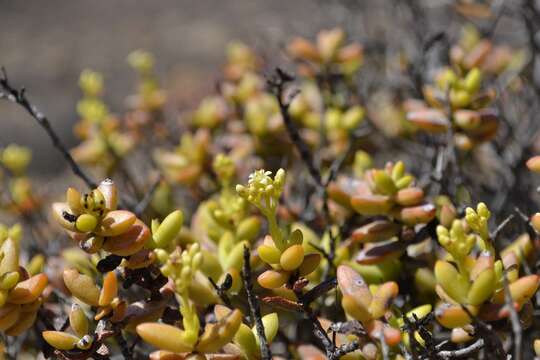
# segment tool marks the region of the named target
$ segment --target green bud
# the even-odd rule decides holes
[[[393,165],[391,175],[392,180],[397,181],[403,177],[405,173],[405,166],[403,162],[404,161],[399,161]]]
[[[176,210],[167,216],[159,226],[156,232],[153,233],[153,239],[155,243],[157,248],[164,248],[172,241],[177,237],[181,229],[183,222],[183,215],[180,210]]]
[[[394,194],[398,190],[394,182],[390,176],[386,171],[382,170],[373,170],[373,180],[375,184],[377,191],[385,195],[390,195]]]

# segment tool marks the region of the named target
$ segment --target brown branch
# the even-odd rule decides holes
[[[145,194],[143,198],[140,201],[135,207],[134,209],[134,213],[138,216],[142,215],[146,209],[147,209],[151,202],[153,198],[154,194],[158,187],[162,179],[161,174],[155,181],[150,188]]]
[[[268,80],[269,87],[273,90],[279,105],[281,114],[288,134],[293,144],[299,153],[302,160],[306,166],[315,184],[320,190],[324,188],[321,174],[315,165],[313,156],[308,146],[302,138],[288,111],[289,103],[284,100],[285,85],[290,82],[295,79],[294,78],[279,68],[277,68],[275,76]]]
[[[484,347],[484,339],[479,339],[467,347],[461,349],[453,350],[449,350],[441,351],[437,354],[441,359],[446,360],[467,356],[469,356]]]
[[[248,247],[244,246],[244,251],[243,255],[244,261],[242,274],[244,285],[247,295],[252,320],[255,324],[259,341],[262,360],[272,360],[272,354],[267,340],[265,334],[260,308],[260,306],[257,295],[253,291],[253,285],[251,276],[250,253]]]
[[[513,336],[514,351],[513,353],[512,360],[522,360],[522,328],[520,322],[519,315],[514,307],[512,298],[510,292],[508,282],[506,275],[507,274],[503,274],[503,280],[505,296],[505,305],[509,311],[509,315]]]

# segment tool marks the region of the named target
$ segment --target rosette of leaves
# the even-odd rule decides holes
[[[474,68],[466,72],[461,72],[446,68],[438,73],[435,84],[424,86],[424,98],[426,103],[417,102],[414,108],[407,112],[407,120],[421,130],[432,133],[447,133],[451,130],[456,147],[464,151],[468,151],[480,144],[493,138],[496,134],[498,127],[498,116],[496,110],[488,107],[495,95],[491,89],[482,92],[482,73],[480,69]]]
[[[315,43],[301,37],[297,37],[290,41],[287,47],[287,52],[293,59],[299,63],[299,71],[302,75],[309,76],[313,76],[319,72],[337,73],[349,77],[353,75],[358,70],[362,63],[363,57],[363,49],[358,43],[352,43],[345,45],[346,36],[344,31],[338,28],[327,30],[323,30],[318,33]]]
[[[107,106],[103,101],[101,97],[103,92],[103,78],[100,73],[87,69],[80,74],[79,85],[83,93],[83,98],[77,103],[77,111],[81,119],[75,126],[75,133],[83,141],[70,151],[76,161],[87,164],[102,167],[108,171],[114,168],[118,161],[130,152],[135,145],[135,141],[131,134],[121,127],[120,121],[117,118],[110,114]]]
[[[385,321],[385,317],[389,317],[393,316],[390,309],[393,299],[398,295],[399,289],[397,283],[393,282],[388,282],[378,285],[369,286],[359,274],[350,267],[346,265],[340,265],[337,270],[337,279],[339,288],[342,294],[341,304],[348,318],[358,320],[367,334],[375,344],[380,344],[380,340],[384,340],[386,344],[392,347],[398,345],[401,340],[401,331],[393,327]]]
[[[195,185],[204,174],[205,165],[208,155],[208,149],[211,138],[207,129],[202,128],[192,133],[186,132],[182,134],[179,144],[172,150],[161,148],[156,148],[153,152],[152,157],[167,180],[172,184]]]
[[[436,228],[439,242],[448,253],[447,259],[437,261],[435,265],[435,276],[437,281],[436,292],[444,302],[435,311],[435,315],[438,322],[446,328],[463,328],[472,322],[472,316],[476,316],[485,321],[495,321],[509,317],[509,312],[505,298],[505,281],[507,285],[512,304],[518,312],[526,305],[537,290],[540,283],[540,277],[536,275],[519,276],[519,268],[520,260],[526,253],[528,246],[525,238],[521,238],[501,253],[501,259],[496,259],[497,254],[492,246],[487,224],[490,214],[485,204],[481,203],[477,206],[476,211],[471,208],[467,209],[465,219],[454,219],[450,230],[440,225]],[[456,339],[461,338],[456,335]],[[475,252],[476,247],[479,251]]]
[[[374,264],[397,257],[409,246],[409,241],[399,241],[410,239],[401,236],[402,232],[419,224],[427,224],[436,216],[436,207],[425,200],[423,188],[415,186],[415,179],[412,175],[407,173],[403,162],[394,163],[388,162],[384,169],[371,169],[365,171],[362,179],[352,179],[342,178],[330,185],[328,190],[329,196],[334,202],[349,210],[370,218],[376,216],[377,218],[354,230],[351,235],[351,245],[361,244],[363,248],[355,260],[362,264]]]
[[[133,213],[126,210],[117,210],[118,194],[116,186],[110,179],[101,182],[97,188],[88,193],[83,195],[74,188],[69,188],[66,193],[66,201],[52,204],[52,213],[55,219],[66,231],[71,238],[78,242],[80,248],[91,254],[96,253],[103,250],[116,256],[117,266],[124,257],[127,267],[136,268],[146,266],[153,261],[152,252],[144,248],[148,241],[152,239],[151,230]]]
[[[48,279],[46,275],[42,273],[32,273],[20,265],[20,243],[22,235],[22,230],[20,226],[16,225],[8,229],[5,225],[0,224],[0,331],[6,335],[11,336],[18,336],[32,326],[36,320],[37,314],[43,301],[43,293],[48,283]],[[39,267],[28,268],[32,270],[39,270]]]

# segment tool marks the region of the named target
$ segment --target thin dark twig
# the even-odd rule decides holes
[[[4,98],[19,105],[27,111],[38,123],[45,131],[50,138],[54,146],[63,156],[69,165],[73,173],[81,179],[90,189],[98,187],[97,185],[79,166],[73,158],[52,127],[46,116],[35,107],[27,98],[25,88],[18,90],[12,86],[9,82],[5,68],[1,67],[0,86],[5,93],[0,93],[0,98]]]
[[[162,179],[160,175],[158,177],[151,187],[137,205],[135,206],[134,213],[138,216],[142,215],[143,212],[147,209],[151,202],[153,198],[154,194],[158,187]]]
[[[247,294],[250,311],[252,319],[256,326],[261,352],[261,356],[263,360],[272,360],[272,354],[267,340],[265,335],[260,308],[260,306],[257,295],[253,291],[253,285],[251,276],[250,255],[249,250],[245,245],[243,256],[244,260],[243,269],[243,280],[245,289]]]
[[[504,219],[490,235],[490,237],[494,243],[496,240],[501,231],[509,224],[510,224],[511,220],[513,220],[514,216],[514,214],[510,214],[509,216]]]
[[[484,344],[484,339],[479,339],[467,347],[461,349],[453,350],[445,350],[438,352],[438,356],[442,359],[447,360],[461,357],[468,356],[483,348]]]
[[[512,298],[510,292],[509,288],[508,281],[506,274],[503,274],[503,280],[505,295],[505,304],[508,309],[511,325],[513,336],[514,351],[513,353],[512,360],[522,360],[522,328],[520,322],[519,315],[514,307]]]
[[[284,124],[293,144],[299,153],[317,187],[322,188],[323,186],[322,176],[314,161],[313,156],[308,146],[302,138],[297,128],[289,114],[289,102],[285,101],[284,98],[285,87],[287,83],[291,82],[294,78],[279,68],[276,68],[276,76],[268,80],[268,82],[275,95],[279,105]]]
[[[332,278],[322,282],[303,295],[303,304],[308,305],[316,299],[329,291],[333,289],[337,286],[337,278]]]
[[[224,284],[219,285],[210,277],[208,277],[208,279],[218,295],[227,307],[231,308],[233,307],[231,301],[227,295],[226,290]],[[228,273],[225,281],[226,283],[227,279],[232,279]]]
[[[334,355],[336,359],[338,359],[342,356],[355,351],[360,348],[361,344],[359,341],[355,340],[351,342],[340,346],[335,350]]]

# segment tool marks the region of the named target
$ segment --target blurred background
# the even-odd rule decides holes
[[[232,0],[222,1],[200,0],[151,0],[81,1],[47,0],[46,5],[40,0],[13,1],[0,0],[0,65],[5,66],[13,83],[27,88],[31,100],[45,113],[64,142],[70,147],[77,143],[71,128],[77,120],[76,103],[81,95],[78,85],[78,77],[83,69],[91,68],[104,74],[106,88],[105,99],[113,113],[122,113],[126,96],[133,92],[136,80],[135,72],[126,64],[126,56],[132,51],[140,48],[151,51],[156,56],[156,68],[161,81],[172,96],[177,110],[190,110],[206,93],[211,92],[219,78],[227,43],[233,40],[241,40],[251,46],[264,58],[269,70],[277,65],[286,66],[292,63],[281,54],[285,43],[296,35],[312,38],[319,30],[340,26],[346,30],[350,38],[363,44],[368,51],[382,43],[389,49],[401,49],[413,53],[420,37],[423,41],[432,34],[442,31],[452,38],[465,19],[454,11],[449,11],[455,2],[443,0],[416,1],[419,12],[406,1],[352,0]],[[30,169],[31,174],[48,177],[65,168],[65,164],[38,125],[14,104],[0,101],[0,147],[12,143],[28,146],[33,150],[33,160]],[[506,15],[498,21],[493,37],[515,36],[517,45],[525,39],[522,26],[514,24]],[[364,66],[361,82],[367,83],[373,68]],[[485,23],[489,26],[495,22],[491,16]],[[416,29],[428,29],[427,33],[418,34]],[[415,29],[415,23],[423,23]]]
[[[112,111],[120,113],[126,96],[134,90],[136,76],[126,62],[126,56],[135,49],[141,48],[151,51],[156,57],[156,66],[161,82],[178,97],[178,104],[193,104],[202,92],[211,90],[218,78],[227,43],[235,39],[247,42],[266,58],[275,60],[281,46],[293,35],[311,35],[321,28],[332,27],[346,18],[347,9],[338,3],[303,0],[297,1],[233,0],[221,1],[199,0],[154,0],[81,1],[41,0],[21,1],[0,0],[0,64],[5,66],[12,82],[27,87],[30,98],[48,117],[63,140],[71,147],[76,141],[71,129],[77,118],[75,106],[81,94],[77,83],[80,72],[87,67],[103,73],[106,85],[106,99]],[[34,152],[30,173],[50,176],[66,166],[37,124],[15,105],[0,101],[0,145],[4,146],[13,142],[31,147]]]

